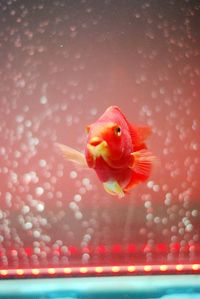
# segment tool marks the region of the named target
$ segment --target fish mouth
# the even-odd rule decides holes
[[[93,161],[93,167],[95,166],[96,158],[102,157],[105,161],[107,159],[108,155],[108,145],[106,141],[101,139],[102,138],[96,137],[94,137],[90,139],[87,145],[87,148],[92,157]]]

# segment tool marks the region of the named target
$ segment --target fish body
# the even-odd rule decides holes
[[[127,193],[135,186],[139,183],[148,179],[151,171],[153,161],[155,158],[147,149],[145,141],[152,131],[148,126],[138,127],[129,123],[125,116],[117,106],[110,106],[96,122],[86,127],[87,135],[87,141],[84,154],[60,144],[57,145],[67,159],[80,164],[86,165],[90,168],[94,169],[97,175],[107,192],[112,195],[116,195],[122,197]]]

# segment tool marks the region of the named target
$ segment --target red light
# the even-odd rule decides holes
[[[99,245],[97,248],[97,253],[101,254],[105,254],[106,250],[105,246],[103,245]]]
[[[173,251],[178,252],[180,249],[180,244],[178,243],[173,243],[171,246],[172,250],[175,250]]]
[[[72,254],[76,254],[78,251],[77,247],[73,246],[70,246],[69,248],[69,252]]]
[[[162,243],[161,243],[157,244],[156,248],[157,246],[157,251],[159,252],[163,252],[161,253],[166,252],[167,252],[167,248],[166,244]]]
[[[27,248],[26,246],[25,251],[27,255],[27,256],[31,256],[32,254],[32,250],[33,252],[32,248],[28,247]]]
[[[129,253],[133,253],[136,252],[136,246],[133,244],[129,244],[128,247],[128,251]]]
[[[121,251],[121,245],[117,244],[113,246],[112,249],[113,253],[119,254]]]

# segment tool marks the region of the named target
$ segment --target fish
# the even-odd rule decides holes
[[[85,168],[90,168],[95,171],[105,190],[108,194],[122,198],[140,183],[144,182],[149,178],[152,168],[153,162],[157,159],[148,149],[146,143],[146,139],[151,135],[152,131],[150,127],[146,125],[142,126],[138,126],[129,122],[118,106],[109,106],[106,110],[94,123],[86,126],[87,139],[84,152],[78,151],[66,145],[59,143],[54,144],[65,159]]]

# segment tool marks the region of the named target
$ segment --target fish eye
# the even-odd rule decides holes
[[[115,135],[120,136],[121,134],[121,127],[120,126],[116,126],[114,131],[115,133]]]

